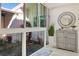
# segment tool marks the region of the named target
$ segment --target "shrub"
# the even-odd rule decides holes
[[[4,45],[4,40],[0,38],[0,46]]]

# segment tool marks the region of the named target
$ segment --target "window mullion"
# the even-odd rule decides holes
[[[23,32],[22,37],[22,56],[26,56],[26,32]]]
[[[38,27],[40,27],[40,3],[38,3]]]
[[[46,47],[46,35],[47,37],[46,33],[46,29],[44,32],[44,47]]]
[[[22,55],[25,56],[26,56],[26,34],[25,29],[22,35]],[[26,8],[26,5],[24,3],[23,10],[24,8],[23,12],[24,16],[24,21],[23,19],[24,23],[24,30],[26,27],[26,10],[25,12]]]
[[[1,27],[1,10],[2,12],[1,7],[1,2],[0,5],[0,29]]]

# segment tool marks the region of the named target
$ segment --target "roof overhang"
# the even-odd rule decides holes
[[[15,14],[20,14],[20,13],[15,11],[4,8],[1,8],[1,11],[3,11]]]

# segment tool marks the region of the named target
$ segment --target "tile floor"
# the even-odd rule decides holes
[[[77,53],[65,50],[59,49],[58,49],[54,47],[51,48],[51,47],[47,47],[52,49],[53,52],[49,55],[52,56],[79,56],[79,53]]]

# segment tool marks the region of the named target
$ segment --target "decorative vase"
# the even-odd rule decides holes
[[[74,28],[75,30],[76,26],[71,26],[73,30]]]

